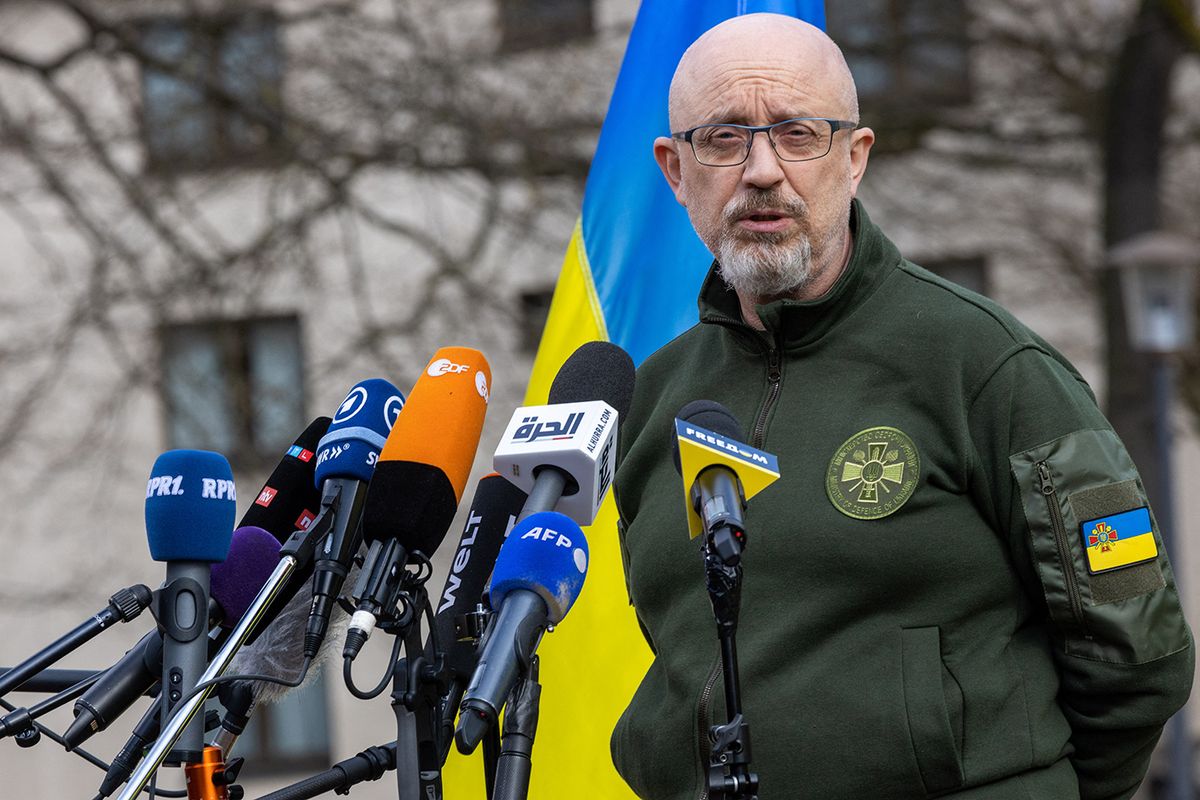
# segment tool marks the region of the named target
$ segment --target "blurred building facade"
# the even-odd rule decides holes
[[[437,346],[460,343],[485,350],[496,375],[489,419],[475,467],[483,472],[510,410],[519,404],[553,283],[578,207],[586,165],[637,7],[635,0],[484,0],[346,3],[306,0],[249,3],[13,0],[0,5],[0,475],[14,503],[2,536],[10,565],[0,592],[0,664],[15,663],[98,609],[121,586],[162,580],[144,545],[141,484],[158,453],[173,446],[215,449],[231,458],[245,508],[288,442],[315,414],[330,413],[353,382],[377,374],[406,389]],[[1068,356],[1099,393],[1105,380],[1093,270],[1103,262],[1102,176],[1087,105],[1104,87],[1106,61],[1135,4],[1072,0],[1069,19],[1031,4],[903,0],[829,1],[827,27],[846,50],[859,86],[862,118],[879,136],[861,195],[872,215],[908,257],[1004,304]],[[244,745],[256,754],[244,775],[253,796],[396,736],[390,708],[352,699],[335,675],[257,717]],[[5,796],[82,797],[93,794],[101,773],[47,741],[26,751],[0,741]],[[1195,225],[1200,158],[1185,144],[1200,122],[1181,113],[1165,192],[1168,226]],[[109,632],[62,664],[94,668],[114,661],[149,625],[141,620]],[[1191,412],[1179,409],[1180,475],[1200,467]],[[1178,107],[1200,109],[1200,72],[1193,59],[1178,76]],[[1200,498],[1181,490],[1177,515],[1188,543],[1199,533]],[[124,742],[124,719],[87,746],[107,758]],[[382,675],[387,654],[370,645],[355,674]],[[395,796],[388,778],[354,790],[363,799]],[[1200,567],[1187,544],[1178,572],[1188,588]],[[1187,592],[1192,621],[1200,618],[1195,592]],[[64,709],[46,720],[62,731]]]

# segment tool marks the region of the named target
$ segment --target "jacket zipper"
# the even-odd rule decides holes
[[[781,382],[780,351],[771,345],[768,350],[768,389],[767,396],[757,417],[753,430],[751,443],[753,447],[761,449],[764,445],[766,420],[771,409],[781,393]]]
[[[1084,620],[1082,600],[1077,583],[1069,546],[1065,525],[1063,520],[1056,490],[1053,484],[1050,471],[1045,460],[1035,464],[1039,478],[1039,489],[1045,498],[1064,578],[1065,586],[1071,606],[1073,617],[1085,639],[1092,639]]]
[[[708,775],[709,767],[708,763],[711,750],[711,741],[709,735],[709,729],[711,725],[710,714],[710,704],[717,680],[723,674],[722,661],[718,658],[711,670],[700,697],[697,718],[701,760],[702,784],[697,800],[708,800]]]

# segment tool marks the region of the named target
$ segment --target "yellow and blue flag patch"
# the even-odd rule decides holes
[[[1136,509],[1083,522],[1081,529],[1090,574],[1096,574],[1154,559],[1158,553],[1148,508],[1144,506]]]

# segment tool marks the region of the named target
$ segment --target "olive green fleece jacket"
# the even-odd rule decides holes
[[[745,424],[750,443],[778,456],[782,477],[749,502],[738,648],[745,717],[752,731],[752,767],[760,774],[762,800],[924,798],[1056,800],[1128,798],[1140,783],[1164,722],[1189,696],[1194,651],[1156,525],[1157,558],[1091,575],[1084,525],[1147,504],[1136,470],[1081,377],[1060,354],[998,306],[903,259],[855,201],[851,215],[854,255],[832,290],[816,302],[780,301],[758,308],[765,334],[742,323],[736,297],[712,270],[701,291],[700,323],[658,351],[639,368],[633,406],[622,426],[616,492],[628,592],[656,658],[612,735],[613,763],[636,793],[647,800],[702,799],[710,724],[725,721],[718,646],[697,541],[688,540],[681,485],[669,449],[674,415],[689,400],[721,401]]]

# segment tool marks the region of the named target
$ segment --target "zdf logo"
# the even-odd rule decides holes
[[[432,377],[437,377],[448,374],[462,374],[470,369],[469,365],[461,364],[456,364],[445,358],[441,358],[430,363],[427,369],[427,374]]]

